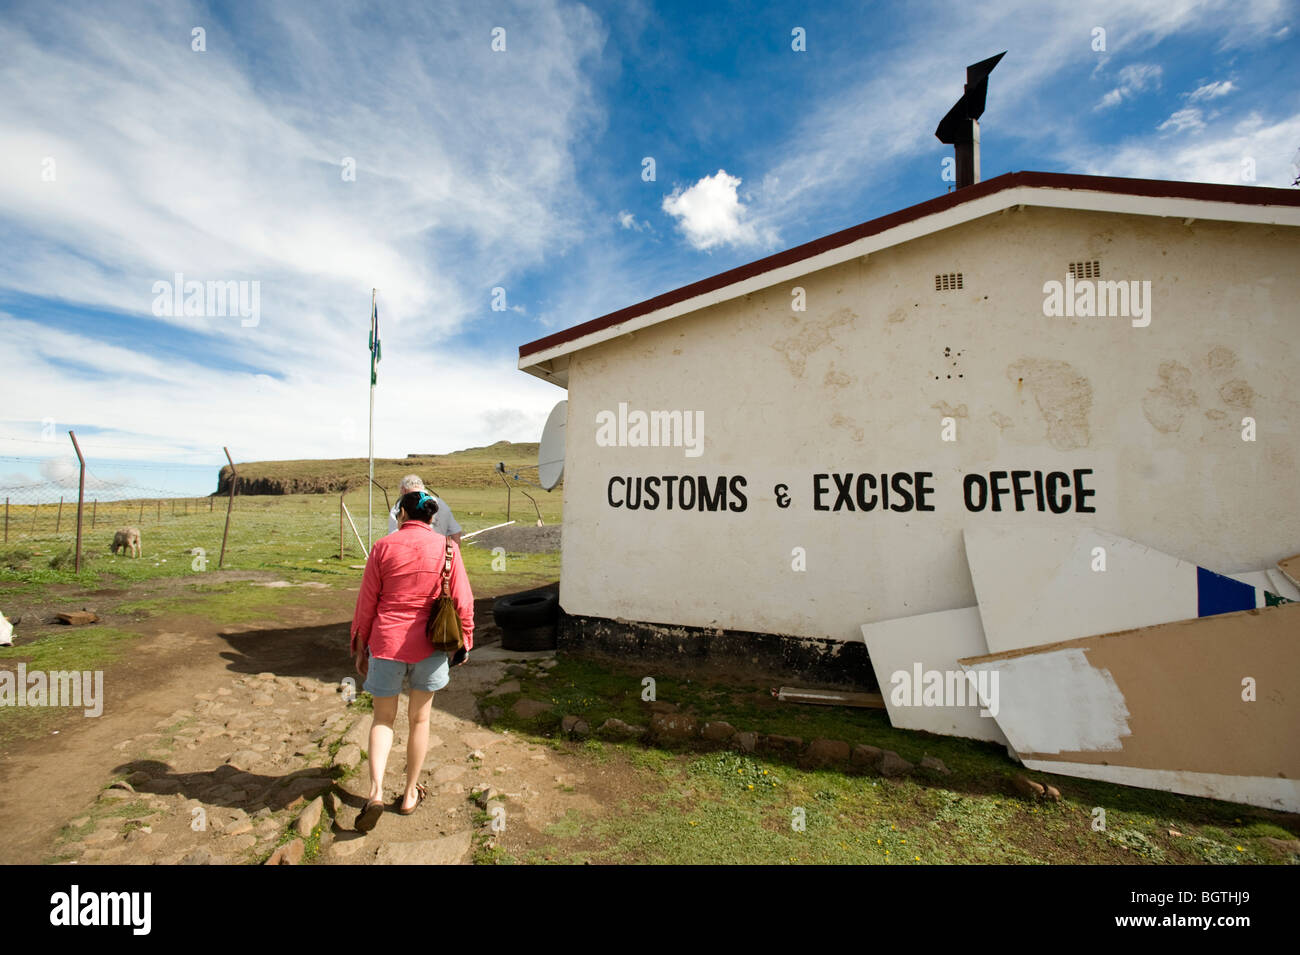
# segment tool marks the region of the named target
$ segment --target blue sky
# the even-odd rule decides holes
[[[700,278],[946,192],[935,125],[960,94],[966,65],[1001,51],[982,125],[984,178],[1021,169],[1290,187],[1300,146],[1300,91],[1296,83],[1296,2],[719,3],[326,3],[18,3],[0,9],[0,337],[6,365],[0,388],[0,486],[56,489],[70,481],[68,428],[77,429],[102,496],[211,491],[225,444],[238,459],[365,456],[370,288],[377,287],[384,351],[376,397],[376,454],[442,451],[506,440],[535,440],[560,391],[516,370],[518,345]],[[154,283],[185,281],[258,284],[256,323],[238,313],[161,315]],[[504,289],[506,309],[493,311],[493,288]],[[803,29],[806,50],[791,48],[794,29]],[[654,181],[643,178],[644,158],[654,158]],[[494,29],[504,28],[504,50],[493,50]]]

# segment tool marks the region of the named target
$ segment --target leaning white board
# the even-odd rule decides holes
[[[1266,606],[1265,592],[1131,540],[1096,529],[1042,525],[987,525],[967,528],[964,533],[968,562],[990,654],[1105,633]],[[1104,551],[1105,570],[1095,570]]]
[[[970,608],[917,615],[862,625],[861,629],[891,723],[895,728],[924,731],[944,735],[993,741],[1005,745],[1007,741],[992,715],[981,717],[981,701],[965,678],[965,671],[957,662],[958,658],[985,655],[987,651],[978,608]],[[938,673],[943,680],[949,673],[959,675],[961,691],[967,705],[926,706],[922,689],[927,673]]]

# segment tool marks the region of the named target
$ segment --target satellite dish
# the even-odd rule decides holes
[[[539,445],[538,460],[539,483],[545,490],[550,491],[557,485],[563,476],[565,446],[565,429],[567,417],[567,400],[560,400],[549,414]]]

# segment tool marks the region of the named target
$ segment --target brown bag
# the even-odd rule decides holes
[[[449,540],[446,550],[440,597],[435,601],[427,624],[426,633],[435,651],[443,652],[451,656],[465,647],[459,615],[450,593],[450,582],[452,559],[452,548]]]

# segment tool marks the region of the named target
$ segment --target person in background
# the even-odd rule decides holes
[[[434,495],[430,495],[437,504],[437,512],[434,518],[433,527],[436,532],[450,538],[460,545],[462,530],[446,502]],[[413,491],[426,491],[421,478],[413,473],[402,478],[399,487],[399,496]],[[396,533],[398,527],[398,504],[390,510],[388,534]]]
[[[356,824],[357,831],[366,832],[375,827],[384,809],[383,778],[393,739],[393,727],[404,678],[410,681],[405,789],[393,809],[404,816],[413,813],[428,791],[418,782],[427,750],[431,705],[434,693],[448,685],[450,666],[463,664],[473,643],[474,599],[457,543],[432,528],[438,504],[426,491],[409,491],[398,500],[398,531],[377,540],[368,557],[351,628],[351,648],[358,674],[365,678],[363,689],[373,696],[373,718],[369,736],[370,793]],[[447,546],[452,552],[449,591],[461,623],[465,646],[451,662],[445,653],[434,651],[426,632],[429,616],[441,592]]]

